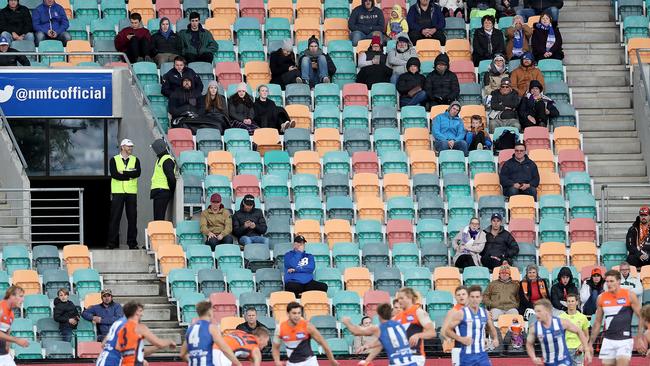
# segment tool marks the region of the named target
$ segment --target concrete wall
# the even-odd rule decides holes
[[[634,67],[634,72],[633,76],[634,86],[633,90],[634,94],[633,104],[634,113],[634,117],[636,124],[636,128],[639,134],[640,141],[645,142],[650,141],[650,106],[648,103],[648,98],[646,86],[650,87],[650,66],[646,64],[642,65],[646,81],[642,80],[643,77],[640,68],[638,65]],[[641,143],[641,148],[646,164],[650,161],[650,146],[646,143]]]
[[[6,120],[0,120],[0,168],[2,172],[0,175],[0,188],[11,189],[30,189],[30,183],[25,170],[20,160],[18,152],[18,147],[14,145],[9,134],[8,126]],[[29,194],[26,190],[24,193],[19,193],[7,194],[7,198],[16,198],[21,194],[23,198],[22,202],[14,201],[7,201],[8,204],[12,206],[14,215],[20,215],[22,211],[22,216],[29,217]],[[31,234],[29,227],[29,219],[18,219],[17,224],[22,225],[22,238],[25,242],[29,242]]]

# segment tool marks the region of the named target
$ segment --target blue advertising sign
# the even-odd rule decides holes
[[[81,72],[49,70],[10,69],[12,70],[0,70],[0,106],[7,117],[109,117],[113,116],[112,99],[112,70],[85,70]]]

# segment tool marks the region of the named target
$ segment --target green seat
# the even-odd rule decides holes
[[[397,111],[395,105],[391,106],[385,105],[379,105],[372,108],[371,119],[371,126],[374,131],[381,128],[398,128],[398,124]]]
[[[38,48],[38,52],[41,53],[40,59],[42,63],[49,64],[55,62],[65,62],[65,55],[47,56],[43,53],[64,52],[64,47],[61,41],[55,40],[44,40],[39,43]]]
[[[579,218],[590,218],[596,220],[597,218],[597,204],[595,198],[591,193],[585,192],[573,192],[569,197],[569,207],[570,219]]]
[[[323,83],[317,84],[314,88],[314,102],[316,107],[315,112],[318,110],[318,107],[336,107],[336,111],[338,112],[340,105],[340,89],[338,85],[333,83]],[[328,48],[328,53],[330,57],[334,57],[332,54],[332,43],[339,42],[342,41],[330,41]],[[323,110],[331,110],[327,108],[322,109]],[[314,126],[317,128],[319,126]],[[340,115],[339,118],[340,121]]]
[[[417,221],[416,230],[416,238],[418,245],[422,247],[426,243],[435,243],[444,241],[444,233],[443,224],[440,219],[421,219]]]
[[[618,5],[617,12],[618,10],[619,20],[624,20],[629,16],[639,16],[643,15],[643,1],[639,0],[619,0],[616,2]]]
[[[3,247],[2,252],[2,260],[4,268],[11,276],[15,270],[26,269],[31,269],[32,261],[28,249],[23,245],[17,244],[19,245],[7,245]]]
[[[487,150],[474,150],[469,152],[468,160],[471,178],[474,178],[477,173],[492,173],[496,172],[496,169],[493,155],[491,151]]]
[[[206,175],[206,169],[205,156],[203,152],[194,150],[189,150],[187,151],[183,151],[180,153],[179,162],[180,170],[182,175],[193,175],[202,178]]]
[[[202,179],[200,176],[185,174],[182,175],[183,179],[184,205],[189,206],[196,205],[200,205],[202,202],[203,192],[202,183]],[[203,155],[201,152],[197,152],[202,156]]]
[[[103,15],[103,18],[109,18],[118,21],[118,20],[127,18],[127,10],[124,1],[118,0],[101,0],[101,7]]]
[[[385,240],[382,231],[382,222],[375,220],[358,220],[355,225],[356,239],[359,243],[360,247],[363,249],[366,244],[373,243],[381,243]]]
[[[175,268],[170,271],[166,279],[167,295],[170,298],[174,298],[178,299],[184,295],[184,293],[191,293],[197,291],[197,278],[196,280],[197,271],[193,269],[181,268]]]
[[[52,318],[42,318],[37,321],[36,324],[37,331],[41,340],[41,341],[50,340],[63,340],[59,330],[59,323]]]
[[[221,134],[218,129],[208,128],[199,128],[196,133],[196,139],[197,149],[202,152],[203,152],[206,157],[210,151],[223,150],[223,145],[221,139]]]
[[[376,242],[371,245],[367,245],[362,247],[362,262],[363,266],[368,268],[371,271],[379,270],[375,274],[374,282],[376,289],[378,285],[377,280],[377,273],[387,270],[390,262],[389,257],[389,249],[387,245],[383,243]],[[399,275],[399,270],[397,272]]]
[[[267,42],[272,41],[281,41],[292,38],[291,26],[288,19],[284,18],[271,17],[266,19],[265,24],[265,30]]]
[[[521,60],[519,59],[513,59],[508,62],[508,68],[509,70],[513,70],[520,66],[521,62]]]
[[[34,322],[30,319],[24,318],[15,318],[11,326],[10,335],[14,337],[24,338],[28,339],[31,343],[37,339],[36,334]]]
[[[354,61],[355,57],[354,52],[354,48],[351,41],[347,40],[333,40],[328,42],[328,53],[333,60],[337,60],[337,62]],[[341,87],[338,84],[337,87]]]
[[[219,193],[222,197],[222,202],[230,202],[232,195],[232,190],[230,181],[227,176],[217,175],[209,175],[205,177],[204,183],[207,202],[213,193]]]
[[[481,18],[473,17],[470,18],[469,29],[469,39],[472,40],[473,38],[473,34],[475,30],[482,27],[481,20]],[[481,69],[479,67],[479,75]],[[485,69],[487,70],[487,66]],[[491,63],[491,60],[487,60],[490,61]]]
[[[356,82],[356,65],[353,60],[345,59],[335,59],[334,62],[337,70],[333,78],[333,82],[335,83],[342,89],[344,85]]]
[[[458,150],[444,150],[439,153],[438,163],[440,168],[441,178],[445,179],[447,174],[454,173],[461,173],[466,174],[465,159],[463,152]]]
[[[224,143],[227,150],[232,152],[243,151],[247,151],[251,150],[251,146],[250,139],[248,132],[244,129],[238,128],[231,128],[224,131]]]
[[[434,68],[433,61],[425,61],[421,62],[421,71],[422,75],[427,76],[432,72]]]
[[[310,219],[315,220],[321,223],[323,222],[323,210],[322,203],[320,197],[314,196],[304,196],[295,201],[295,215],[296,219]]]
[[[569,126],[573,127],[577,126],[577,121],[576,112],[575,108],[571,105],[567,103],[561,102],[556,102],[555,105],[559,112],[559,116],[552,119],[551,122],[554,128],[562,126]]]
[[[42,346],[45,351],[45,357],[48,359],[69,359],[74,358],[74,350],[71,343],[66,341],[58,340],[42,340]]]
[[[360,265],[359,250],[359,246],[354,243],[343,242],[339,242],[334,244],[332,251],[332,257],[334,266],[339,269],[343,272],[346,268],[359,267]]]
[[[333,296],[332,301],[333,309],[336,317],[339,321],[343,317],[362,313],[361,304],[361,300],[359,296],[356,292],[348,291],[337,291]]]
[[[320,128],[333,128],[340,129],[340,111],[334,105],[330,104],[321,104],[316,106],[313,113],[314,127],[315,129]],[[316,84],[319,85],[337,85],[335,84]],[[306,86],[306,84],[302,84]]]
[[[234,268],[238,269],[243,268],[243,261],[240,250],[239,246],[234,244],[224,244],[216,246],[214,253],[218,268],[219,268],[225,271]]]
[[[291,181],[291,186],[295,202],[304,197],[312,196],[313,197],[320,197],[320,193],[318,185],[318,178],[311,174],[293,174]]]
[[[3,271],[0,271],[0,293],[1,291],[5,291],[9,288],[11,280],[10,277],[7,272]]]
[[[264,51],[264,47],[260,40],[255,38],[248,37],[244,37],[239,39],[239,59],[241,64],[245,66],[247,62],[254,61],[266,61],[266,55]]]
[[[343,130],[346,131],[349,129],[368,129],[368,118],[369,112],[367,108],[363,106],[353,105],[355,106],[345,106],[343,110],[342,118]]]
[[[254,17],[238,17],[233,26],[233,30],[236,34],[239,41],[243,41],[244,39],[261,42],[262,38],[260,23],[258,19]]]
[[[393,266],[397,267],[403,272],[407,272],[413,267],[418,267],[420,263],[419,256],[419,251],[417,245],[414,243],[395,243],[392,248],[392,260]]]
[[[266,297],[269,297],[272,292],[280,291],[284,291],[284,286],[282,280],[282,270],[275,268],[261,268],[257,270],[255,278],[258,291]]]
[[[15,40],[11,43],[11,47],[17,50],[17,51],[26,52],[36,52],[36,47],[33,41],[29,40]],[[29,59],[32,66],[33,67],[37,59],[37,56],[25,56]]]
[[[242,293],[239,297],[239,306],[243,315],[249,309],[255,309],[259,316],[264,316],[268,315],[268,306],[266,303],[266,298],[264,294],[257,292],[251,292],[247,293]]]
[[[374,286],[375,290],[385,291],[391,294],[395,294],[402,287],[402,283],[401,274],[400,268],[394,267],[388,267],[388,264],[384,265],[378,262],[376,267],[374,271]]]
[[[218,292],[225,292],[226,288],[224,276],[222,270],[211,268],[213,269],[203,269],[198,271],[197,277],[197,281],[199,285],[200,290],[205,296],[209,296],[211,293]]]
[[[28,346],[24,348],[16,345],[12,343],[11,346],[14,351],[15,355],[15,359],[22,360],[30,360],[43,359],[43,350],[40,343],[37,341],[31,341]]]
[[[402,131],[407,128],[428,128],[428,117],[425,108],[421,106],[405,106],[401,108],[401,125]]]
[[[159,79],[157,65],[152,62],[141,61],[136,63],[132,64],[133,69],[138,79],[143,85],[150,84],[159,84]]]
[[[317,281],[323,282],[327,284],[328,288],[327,292],[330,297],[337,295],[341,293],[343,289],[342,274],[339,268],[324,267],[326,268],[317,268],[314,272],[314,279]]]
[[[101,45],[97,41],[107,41],[105,48],[101,51],[115,51],[114,43],[114,39],[117,33],[116,30],[117,20],[113,18],[106,18],[101,19],[96,19],[90,22],[90,31],[92,35],[94,46],[96,51],[98,51],[97,47]],[[110,44],[113,44],[112,50],[109,47]],[[124,4],[121,5],[124,7]]]
[[[256,273],[260,268],[270,268],[273,266],[273,262],[269,248],[266,244],[249,244],[244,247],[243,256],[244,254],[245,267]]]
[[[214,69],[211,63],[205,62],[192,62],[187,65],[190,69],[195,70],[195,72],[200,78],[204,85],[208,85],[210,81],[215,80]]]
[[[161,90],[161,84],[148,84],[143,87],[143,90],[149,101],[152,105],[159,105],[164,107],[168,107],[168,98],[162,95]]]
[[[258,180],[262,178],[263,168],[262,159],[258,151],[237,151],[234,155],[235,163],[238,175],[247,174],[256,176]]]
[[[394,107],[397,103],[397,92],[395,86],[391,83],[374,83],[371,87],[370,95],[372,108],[379,106],[385,106]]]
[[[514,17],[515,16],[502,16],[499,20],[498,22],[498,26],[501,31],[505,34],[507,28],[511,27],[513,23]]]
[[[627,256],[627,250],[625,242],[615,241],[607,241],[602,243],[600,247],[600,252],[602,259],[602,263],[607,269],[611,269],[614,266],[619,265],[623,261],[625,261]]]
[[[461,230],[466,226],[469,221],[469,217],[455,217],[449,219],[447,227],[447,237],[448,241],[451,241],[458,233]]]
[[[333,174],[341,174],[346,176],[349,176],[351,168],[350,167],[350,156],[344,151],[327,151],[323,157],[323,178]],[[326,194],[328,192],[323,192]]]
[[[426,293],[426,304],[428,310],[449,310],[454,304],[453,295],[449,291],[437,290],[431,290]]]
[[[584,172],[574,172],[567,172],[564,178],[564,190],[566,195],[570,199],[572,195],[577,192],[581,192],[592,193],[592,188],[591,179],[588,173]]]
[[[349,221],[351,224],[354,220],[354,204],[349,196],[329,196],[326,201],[326,209],[327,219],[341,219]]]
[[[464,19],[456,17],[445,17],[445,32],[447,39],[467,39],[466,25]]]
[[[282,177],[288,177],[292,171],[289,154],[285,151],[279,150],[266,151],[263,158],[265,170],[267,175],[276,175]]]
[[[448,173],[443,180],[443,187],[446,199],[449,201],[456,198],[461,197],[467,197],[471,198],[471,190],[469,178],[466,174],[462,173]]]
[[[66,270],[58,269],[48,269],[43,271],[42,275],[44,291],[47,296],[51,299],[57,298],[59,289],[64,288],[69,290],[71,289],[69,276]]]
[[[483,196],[479,199],[478,206],[478,214],[480,219],[481,227],[486,227],[491,221],[491,216],[496,213],[500,214],[504,219],[506,216],[506,212],[505,197],[500,195],[498,196]]]
[[[463,83],[459,84],[460,88],[460,92],[458,100],[462,105],[479,105],[483,104],[483,100],[481,92],[482,89],[479,83],[471,82],[469,83]]]
[[[544,90],[544,94],[551,98],[557,102],[570,103],[571,99],[571,94],[568,85],[563,81],[551,81],[546,83],[545,82]]]
[[[288,222],[291,220],[293,213],[291,209],[291,204],[288,196],[283,197],[275,197],[271,200],[267,200],[264,207],[266,219],[268,220],[272,218],[277,219],[283,219]]]
[[[24,317],[30,319],[35,322],[43,318],[52,318],[52,311],[50,307],[50,302],[49,298],[45,295],[39,294],[33,294],[31,295],[27,295],[24,297],[23,308],[23,313]]]
[[[623,23],[623,29],[625,44],[632,38],[648,38],[650,35],[648,31],[649,21],[647,17],[640,15],[629,15],[624,18]]]
[[[296,151],[311,150],[311,141],[310,137],[311,133],[308,129],[296,128],[290,128],[285,131],[284,136],[284,141],[285,149],[289,154],[292,158]]]
[[[228,286],[228,292],[232,293],[237,297],[244,293],[250,292],[254,292],[255,288],[255,284],[252,271],[250,269],[238,268],[229,268],[225,270],[226,279]]]
[[[80,318],[75,331],[74,332],[77,342],[93,342],[97,340],[96,332],[96,328],[95,324],[82,318]]]
[[[350,11],[349,4],[347,0],[324,0],[324,19],[331,18],[340,18],[347,19],[350,15]],[[330,41],[330,43],[334,41]]]
[[[237,57],[234,48],[233,42],[231,41],[219,40],[215,40],[218,46],[218,50],[214,56],[213,62],[217,63],[224,62],[235,62]]]
[[[551,59],[544,59],[539,61],[537,65],[544,77],[545,82],[556,81],[565,81],[564,67],[561,60]]]
[[[423,173],[413,175],[413,191],[416,196],[419,196],[423,194],[427,194],[440,195],[441,190],[440,189],[439,178],[437,174]]]
[[[328,343],[331,338],[338,338],[338,330],[336,320],[337,319],[330,315],[318,315],[310,318],[310,323],[316,327],[324,338],[328,339]]]
[[[544,195],[539,198],[539,209],[541,218],[550,218],[552,217],[561,219],[566,221],[566,211],[565,202],[564,198],[560,195]]]
[[[444,220],[445,216],[445,212],[444,203],[442,199],[439,195],[427,192],[418,195],[417,197],[418,217],[420,220],[425,219],[435,219]]]
[[[515,256],[513,265],[518,268],[525,274],[525,268],[528,264],[532,263],[536,263],[537,257],[536,248],[534,244],[528,243],[518,243],[519,251],[517,255]]]
[[[448,205],[448,215],[450,220],[457,219],[465,219],[469,222],[470,219],[475,216],[474,201],[471,196],[459,196],[450,198]]]
[[[320,243],[312,242],[306,244],[306,251],[314,256],[316,268],[326,268],[331,267],[331,255],[329,246],[325,243]]]
[[[288,105],[298,104],[305,105],[311,108],[311,93],[310,88],[308,84],[300,83],[294,83],[286,85],[285,90],[285,100]]]
[[[160,105],[152,105],[151,108],[153,114],[157,120],[164,133],[168,133],[167,132],[169,128],[169,116],[167,111],[167,107]]]
[[[407,220],[414,221],[416,213],[415,206],[412,198],[410,197],[398,196],[400,197],[394,197],[388,200],[387,205],[387,212],[389,220],[399,219],[403,219]]]
[[[205,245],[196,245],[186,248],[186,255],[188,268],[193,270],[208,269],[215,267],[213,254],[210,247]]]
[[[507,130],[517,135],[517,140],[519,141],[523,141],[523,136],[519,132],[517,128],[513,127],[496,127],[493,133],[493,141],[497,141],[501,135],[502,134]]]
[[[383,152],[380,156],[380,160],[382,175],[393,173],[397,173],[408,174],[408,158],[405,152],[397,150],[399,151],[387,151]]]
[[[478,67],[478,73],[479,79],[477,80],[484,80],[484,74],[489,71],[488,70],[492,60],[488,59],[489,60],[481,60]],[[474,30],[470,30],[471,33]]]
[[[284,197],[288,196],[289,191],[286,179],[281,176],[277,175],[264,175],[261,182],[262,188],[262,192],[265,199],[273,197]]]
[[[490,277],[490,273],[489,269],[485,267],[473,266],[469,266],[464,269],[462,274],[463,282],[465,286],[479,285],[484,291],[491,281]]]
[[[448,266],[449,264],[448,248],[443,242],[425,241],[420,244],[422,265],[432,271],[437,267],[444,266]]]
[[[370,137],[369,132],[367,129],[356,128],[344,129],[344,146],[349,155],[355,154],[353,152],[364,151],[369,151],[371,147]]]
[[[185,17],[189,17],[191,12],[196,12],[200,14],[201,19],[206,19],[210,17],[210,11],[207,0],[184,0],[183,4],[183,8],[185,13]]]
[[[86,294],[91,293],[97,293],[101,291],[102,287],[102,282],[99,273],[94,269],[89,268],[85,269],[81,268],[74,271],[72,278],[75,290],[75,292],[81,297],[79,298],[84,298]]]
[[[179,322],[182,324],[189,324],[194,318],[198,317],[196,310],[196,305],[197,303],[205,300],[205,296],[203,294],[196,292],[183,293],[183,297],[179,298],[177,303],[179,314]]]
[[[280,243],[284,242],[291,243],[292,238],[290,226],[290,222],[291,216],[285,217],[287,216],[272,216],[267,219],[267,231],[265,235],[272,243]],[[274,198],[272,201],[278,200],[280,198]],[[270,202],[267,202],[266,205],[268,206]]]
[[[77,18],[69,20],[69,27],[67,31],[70,35],[72,40],[83,40],[87,41],[89,39],[87,26],[92,18]],[[98,14],[98,10],[96,7],[95,10]],[[96,19],[97,17],[93,18]]]
[[[374,141],[374,150],[380,155],[387,152],[394,151],[401,151],[400,131],[396,128],[376,128],[373,135]]]
[[[410,287],[417,291],[421,293],[426,293],[433,288],[432,274],[430,268],[413,266],[408,268],[408,271],[401,270],[404,278],[404,287]]]
[[[350,346],[348,342],[344,339],[340,338],[326,338],[326,341],[330,348],[334,356],[345,356],[350,355]]]

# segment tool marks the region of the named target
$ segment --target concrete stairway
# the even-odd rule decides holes
[[[648,183],[646,164],[641,154],[641,147],[633,117],[632,104],[633,94],[629,84],[629,75],[625,65],[624,51],[620,44],[619,28],[613,19],[612,5],[605,1],[583,0],[565,0],[564,5],[560,12],[560,29],[562,34],[568,83],[573,93],[573,103],[580,115],[580,128],[584,138],[583,147],[589,159],[589,172],[595,183],[595,193],[598,199],[601,195],[600,186],[607,183]],[[609,240],[623,240],[627,229],[638,213],[638,208],[646,201],[639,198],[650,197],[650,188],[611,190],[611,195],[630,198],[609,200]]]

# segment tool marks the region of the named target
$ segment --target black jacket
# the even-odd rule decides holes
[[[475,30],[473,37],[472,48],[473,49],[472,56],[475,66],[478,66],[481,60],[492,60],[496,54],[505,54],[505,44],[503,32],[501,30],[494,28],[490,37],[483,28],[480,28]],[[489,48],[490,42],[492,47],[491,52],[490,52]]]
[[[535,23],[531,40],[531,47],[534,58],[538,61],[547,58],[543,55],[546,51],[546,43],[548,35],[548,31],[540,28]],[[548,59],[553,59],[562,60],[564,56],[562,48],[563,43],[561,34],[556,22],[552,23],[555,37],[555,41],[549,52],[553,53]]]
[[[562,267],[558,273],[557,279],[557,283],[552,286],[551,291],[551,301],[554,308],[562,311],[566,311],[567,307],[560,302],[565,301],[568,294],[575,294],[579,296],[579,291],[574,282],[573,281],[573,276],[570,269],[567,267]],[[562,285],[561,280],[562,276],[569,276],[569,281],[566,286]]]
[[[273,128],[281,132],[281,123],[285,121],[280,121],[278,114],[278,109],[276,105],[273,100],[267,98],[267,101],[261,101],[258,97],[255,101],[253,105],[254,115],[254,120],[255,124],[261,128]]]
[[[186,66],[180,74],[175,68],[173,68],[163,75],[162,82],[161,93],[169,99],[174,91],[182,88],[182,80],[185,76],[192,80],[193,89],[201,94],[203,90],[203,84],[199,76],[190,68]]]
[[[236,329],[247,333],[252,334],[253,331],[259,327],[266,328],[266,326],[258,321],[257,322],[255,328],[251,328],[248,324],[247,322],[244,322],[238,325],[237,325]]]
[[[63,329],[67,328],[74,329],[77,327],[69,323],[69,319],[73,318],[79,320],[80,315],[76,306],[72,301],[63,302],[56,297],[53,302],[54,306],[54,312],[53,319],[59,323],[59,328]]]
[[[444,63],[449,67],[449,57],[445,54],[440,54],[435,59],[434,64],[434,69],[426,78],[424,88],[430,100],[442,99],[441,104],[449,104],[453,101],[458,99],[460,92],[459,82],[457,76],[448,68],[444,73],[440,74],[435,68],[439,63]]]
[[[254,207],[250,212],[243,211],[243,200],[239,210],[235,212],[232,218],[233,235],[239,238],[243,236],[260,236],[266,233],[267,229],[266,221],[261,210]],[[251,221],[256,224],[254,229],[247,228],[243,225],[247,221]]]
[[[550,119],[559,116],[559,112],[555,106],[554,101],[544,95],[541,99],[535,100],[531,98],[527,95],[521,98],[520,104],[518,108],[518,112],[520,123],[523,129],[535,125],[544,127],[548,125]],[[528,115],[534,117],[536,121],[536,124],[531,123],[528,119]],[[539,83],[535,79],[530,83]],[[545,110],[549,110],[549,114],[546,114]]]
[[[174,91],[169,98],[169,112],[173,118],[179,117],[184,113],[189,111],[200,115],[204,112],[204,97],[194,89],[190,90],[186,90],[181,88]]]
[[[293,66],[297,67],[295,54],[292,51],[288,56],[284,56],[282,48],[280,48],[270,54],[269,63],[271,74],[271,83],[280,85],[284,86],[282,75],[289,71],[289,67]]]
[[[18,66],[18,62],[23,66],[29,66],[31,65],[29,60],[26,56],[22,55],[3,55],[0,51],[0,66]],[[7,52],[20,52],[15,49],[11,48],[7,48]]]
[[[0,11],[0,31],[6,31],[10,33],[14,32],[19,35],[23,35],[30,32],[33,32],[32,19],[30,11],[27,7],[19,4],[16,10],[11,10],[8,5]]]
[[[489,257],[494,256],[512,263],[513,259],[519,252],[519,248],[515,239],[510,232],[501,227],[500,231],[496,236],[492,235],[490,228],[485,229],[486,237],[486,242],[483,250],[481,254],[482,257]]]
[[[177,34],[172,31],[169,38],[165,38],[159,31],[152,35],[151,54],[154,56],[160,53],[180,54],[180,41]]]
[[[516,183],[525,183],[529,184],[533,187],[539,187],[540,178],[537,166],[527,155],[524,156],[524,160],[522,162],[518,162],[515,158],[513,153],[513,157],[505,162],[499,174],[501,185],[505,188],[511,187]]]
[[[626,243],[628,254],[635,257],[640,257],[641,253],[637,245],[639,240],[643,238],[639,238],[640,218],[641,217],[637,216],[636,220],[628,230],[626,236]],[[649,254],[650,254],[650,236],[649,234],[642,246],[642,250]]]
[[[408,92],[414,88],[420,86],[423,90],[425,86],[426,79],[419,71],[420,63],[419,59],[414,57],[408,60],[406,65],[407,71],[399,76],[397,81],[396,88],[398,92],[401,97],[408,97]],[[407,70],[412,65],[418,65],[418,72],[414,74]]]
[[[508,119],[517,118],[518,109],[520,101],[520,98],[517,92],[513,89],[509,94],[504,95],[498,90],[493,91],[491,94],[490,108],[495,111],[506,111],[501,113],[499,119]],[[505,108],[509,108],[507,112]]]

